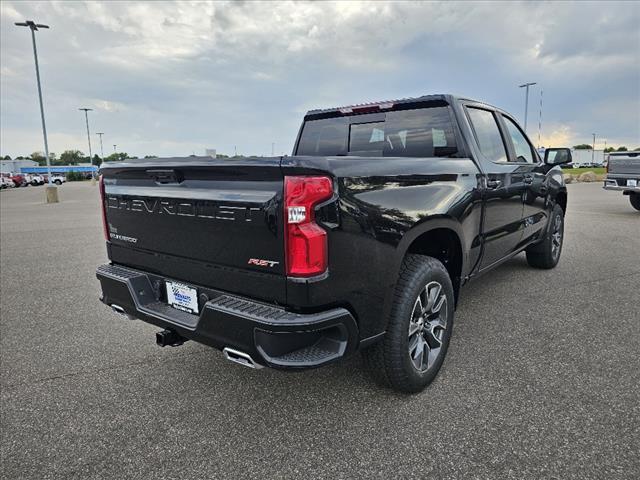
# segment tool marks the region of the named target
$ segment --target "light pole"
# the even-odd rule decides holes
[[[595,149],[595,145],[596,133],[592,133],[593,137],[592,154],[592,166],[594,162]]]
[[[115,144],[113,144],[114,152],[115,153],[117,153],[116,149],[117,145]]]
[[[100,139],[101,158],[101,161],[104,162],[103,146],[102,137],[105,134],[102,132],[97,132],[96,135],[98,135]]]
[[[92,109],[90,108],[80,108],[77,110],[84,111],[85,115],[86,126],[87,130],[87,134],[89,151],[90,163],[92,167],[93,165],[92,151],[91,147],[90,134],[88,118],[88,111],[92,111]],[[95,178],[95,176],[92,169],[92,177]]]
[[[526,133],[527,127],[528,105],[529,91],[529,87],[538,84],[535,82],[529,82],[531,83],[526,83],[518,86],[521,88],[525,87],[526,91],[525,105],[524,126],[525,133]]]
[[[58,202],[57,193],[57,189],[52,183],[51,171],[45,120],[43,103],[39,70],[35,33],[40,28],[49,29],[49,25],[37,24],[33,20],[28,20],[24,22],[16,22],[15,26],[21,26],[30,28],[31,32],[34,56],[37,82],[38,91],[42,126],[47,169],[49,187],[51,192],[56,192],[56,193],[51,193],[51,197],[47,193],[47,203],[54,203]]]

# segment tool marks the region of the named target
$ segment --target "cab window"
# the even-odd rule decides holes
[[[535,156],[533,152],[533,148],[519,128],[510,118],[503,116],[506,127],[514,148],[516,158],[512,160],[517,162],[536,163]]]
[[[496,120],[492,112],[477,108],[468,108],[467,111],[474,130],[478,146],[483,155],[488,159],[495,162],[502,162],[507,161],[507,155],[504,143]]]

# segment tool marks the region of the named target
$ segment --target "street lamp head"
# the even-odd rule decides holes
[[[37,24],[33,21],[32,20],[28,20],[24,22],[16,22],[15,25],[17,26],[21,26],[28,27],[32,30],[36,30],[36,32],[39,28],[43,28],[47,29],[51,28],[47,25],[43,24]]]
[[[86,111],[91,111],[94,109],[88,108],[78,108],[78,110],[88,112]]]
[[[530,86],[535,85],[538,83],[536,82],[529,82],[531,83],[527,83],[520,85],[519,84],[519,88],[527,87]]]

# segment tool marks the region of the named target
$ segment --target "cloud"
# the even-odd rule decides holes
[[[39,116],[28,31],[13,26],[14,21],[30,18],[49,23],[52,29],[37,33],[49,132],[62,142],[83,136],[84,120],[76,109],[81,106],[93,106],[90,118],[93,131],[105,131],[105,141],[133,154],[184,155],[211,147],[228,154],[236,148],[244,153],[269,154],[274,141],[278,152],[290,152],[302,115],[306,109],[441,92],[459,93],[495,104],[522,117],[524,94],[517,86],[525,81],[538,81],[531,93],[530,124],[537,109],[538,88],[544,88],[543,132],[565,131],[552,138],[578,144],[589,140],[593,131],[628,144],[640,144],[640,5],[627,3],[350,2],[5,2],[0,3],[2,154],[18,155],[38,149]]]

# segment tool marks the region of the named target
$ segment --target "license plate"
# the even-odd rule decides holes
[[[627,186],[632,187],[637,187],[637,180],[635,179],[628,179],[627,182]]]
[[[189,313],[196,314],[198,313],[198,302],[197,289],[178,283],[166,281],[167,298],[168,304],[175,308]]]

